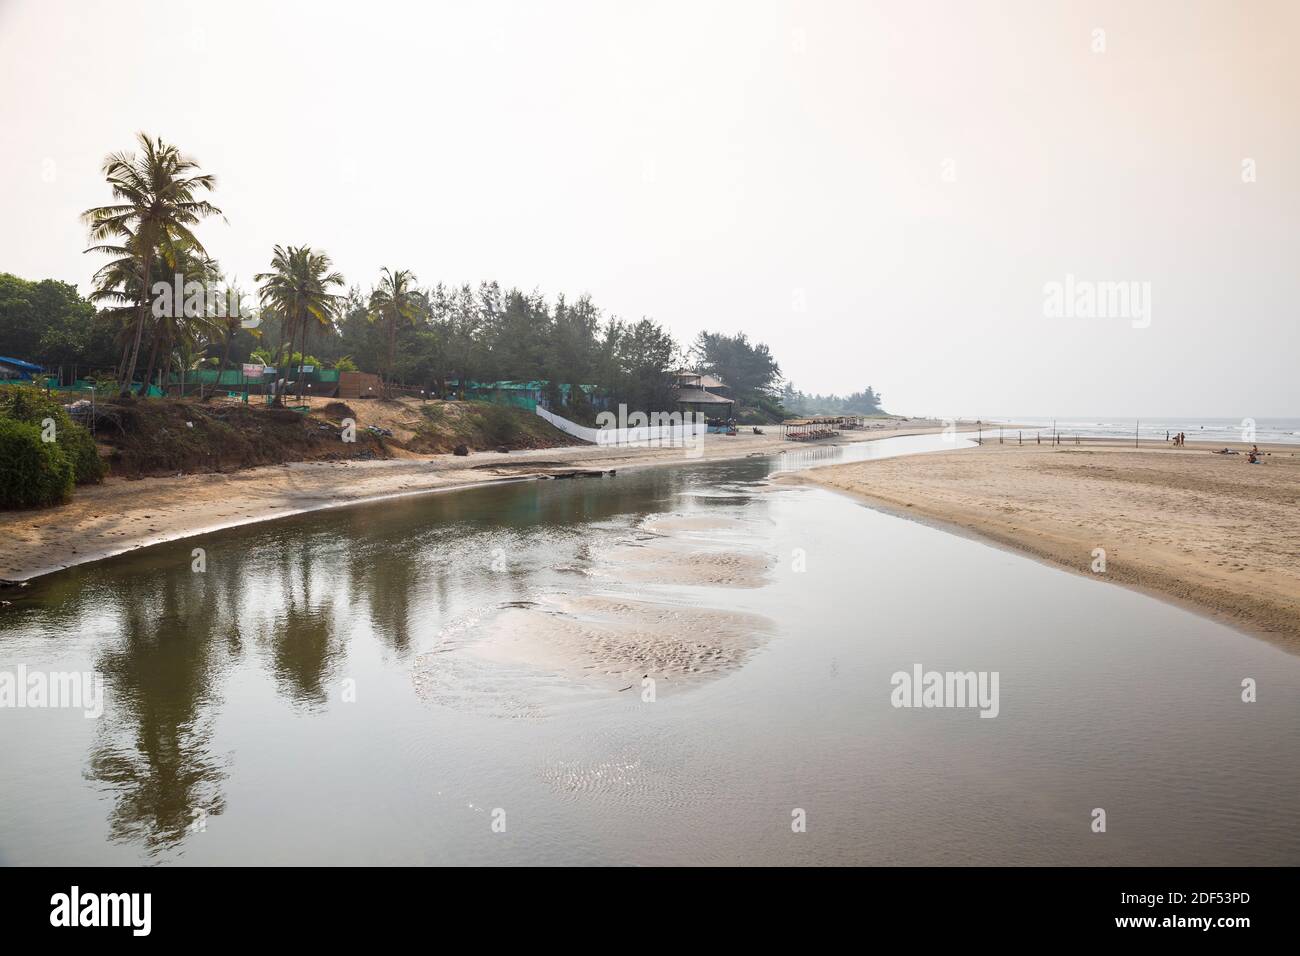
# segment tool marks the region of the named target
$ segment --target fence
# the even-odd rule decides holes
[[[617,428],[595,428],[579,425],[547,410],[539,405],[535,410],[536,414],[560,430],[572,436],[591,443],[601,445],[683,446],[690,442],[700,441],[707,430],[707,424],[703,422],[684,423]]]

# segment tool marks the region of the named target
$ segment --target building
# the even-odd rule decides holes
[[[42,372],[44,367],[18,359],[0,356],[0,381],[32,381],[34,376]]]
[[[675,374],[675,401],[680,412],[702,415],[707,419],[730,420],[733,416],[734,400],[726,395],[727,387],[720,379],[709,374],[690,371],[682,371]]]

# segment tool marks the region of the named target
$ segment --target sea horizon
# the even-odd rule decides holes
[[[1166,434],[1185,433],[1188,438],[1195,441],[1245,442],[1263,444],[1300,444],[1300,417],[1265,417],[1250,419],[1219,417],[1176,417],[1126,418],[1115,416],[1075,416],[1069,417],[1015,416],[988,420],[989,425],[1018,425],[1034,428],[1056,429],[1059,433],[1087,438],[1133,438],[1136,432],[1140,440],[1165,440]],[[1253,437],[1245,437],[1253,423]]]

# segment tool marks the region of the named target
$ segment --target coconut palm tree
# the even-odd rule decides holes
[[[326,326],[332,325],[332,315],[341,296],[330,291],[334,287],[341,286],[345,283],[340,273],[330,271],[332,264],[327,254],[313,251],[309,246],[277,246],[273,250],[272,271],[255,275],[264,307],[274,310],[282,317],[281,344],[276,353],[276,367],[280,369],[280,351],[287,336],[290,359],[293,353],[293,342],[300,328],[303,334],[302,354],[305,358],[309,322],[313,321]],[[301,400],[304,380],[299,372],[299,396]],[[281,390],[277,390],[276,405],[283,404]]]
[[[420,298],[415,286],[416,277],[410,270],[392,270],[386,267],[382,271],[380,283],[371,293],[369,304],[369,318],[371,322],[383,321],[386,327],[387,357],[384,381],[385,396],[389,397],[392,383],[395,354],[396,331],[399,324],[414,322],[419,313]]]
[[[220,386],[221,377],[226,369],[233,340],[243,327],[242,323],[244,318],[242,304],[245,296],[243,291],[235,281],[229,285],[228,302],[235,307],[228,310],[227,315],[216,319],[218,331],[222,338],[222,351],[217,374],[217,385],[214,391]],[[260,329],[252,328],[248,330],[253,337],[260,337]],[[200,400],[204,399],[204,388],[200,386]]]
[[[203,291],[201,303],[192,302],[188,294],[183,294],[181,302],[172,302],[172,308],[157,317],[154,324],[154,336],[143,380],[147,385],[156,369],[170,373],[174,347],[179,344],[192,349],[200,338],[215,332],[216,318],[209,315],[207,290],[215,287],[220,281],[221,273],[217,261],[196,255],[186,246],[178,244],[170,249],[160,249],[159,261],[175,275],[180,277],[183,290],[189,283],[197,283]]]
[[[116,381],[122,381],[130,354],[133,337],[132,333],[138,314],[138,303],[143,292],[143,274],[139,271],[142,264],[131,248],[134,238],[129,232],[121,244],[97,246],[95,250],[117,256],[98,270],[93,277],[94,287],[88,299],[98,307],[96,320],[116,328],[115,343],[122,345],[122,353],[116,371]]]
[[[160,250],[175,250],[183,244],[205,259],[207,254],[191,230],[203,217],[222,213],[208,201],[196,198],[200,192],[209,192],[216,186],[215,176],[198,172],[198,164],[171,145],[140,132],[137,137],[143,155],[123,151],[108,155],[102,167],[116,204],[88,209],[81,215],[95,244],[111,239],[125,240],[118,245],[137,261],[136,272],[140,278],[135,326],[130,356],[122,381],[122,396],[129,394],[145,325],[154,266]],[[93,246],[86,251],[102,251]]]

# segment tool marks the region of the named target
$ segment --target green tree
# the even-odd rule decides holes
[[[271,271],[254,276],[260,284],[260,293],[263,306],[272,310],[281,317],[281,344],[276,351],[276,368],[280,369],[279,359],[287,333],[289,352],[293,353],[293,341],[300,328],[303,335],[303,354],[306,349],[309,324],[332,327],[332,317],[341,297],[330,290],[343,284],[343,276],[331,270],[332,262],[326,254],[313,251],[310,247],[278,246],[274,247]],[[282,390],[277,389],[275,404],[283,405]],[[300,373],[298,377],[300,400],[305,377]]]
[[[382,271],[379,285],[372,291],[369,302],[369,313],[372,321],[384,323],[387,346],[384,376],[384,386],[386,398],[391,393],[398,325],[413,325],[420,313],[420,298],[415,287],[415,276],[408,270],[392,270],[386,267]]]
[[[700,333],[692,347],[690,357],[700,371],[709,373],[721,379],[737,401],[753,405],[762,404],[777,396],[781,375],[780,368],[767,345],[762,343],[750,343],[745,332],[733,336],[705,331]]]
[[[87,210],[82,216],[94,244],[87,251],[123,252],[136,260],[139,279],[137,311],[132,342],[122,381],[122,396],[129,395],[148,311],[150,288],[159,248],[176,254],[181,244],[206,259],[206,252],[191,230],[203,217],[220,213],[219,209],[197,195],[215,188],[215,176],[197,172],[199,166],[193,159],[183,156],[176,147],[141,133],[137,137],[143,155],[126,152],[109,154],[102,167],[116,203]],[[106,247],[101,244],[110,239],[126,240],[116,247]]]

